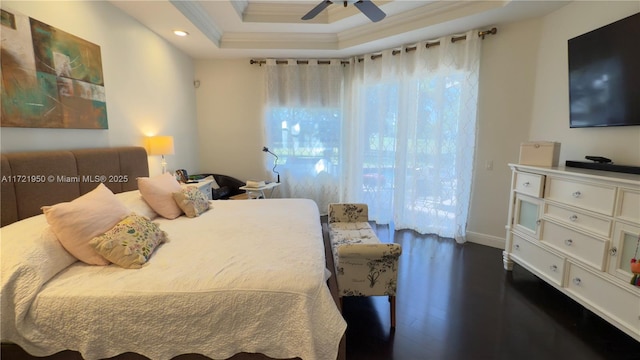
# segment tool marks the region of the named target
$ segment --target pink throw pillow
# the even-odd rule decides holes
[[[138,184],[138,188],[143,198],[149,205],[156,212],[161,216],[168,219],[175,219],[181,215],[182,211],[173,198],[173,193],[181,191],[182,187],[171,173],[166,173],[162,175],[151,177],[141,177],[137,179]]]
[[[115,196],[102,182],[95,189],[72,201],[42,207],[44,214],[54,233],[64,248],[76,258],[88,264],[97,265],[107,265],[111,263],[100,255],[90,246],[89,241],[93,238],[102,234],[109,230],[119,222],[128,216],[131,211],[120,201]]]

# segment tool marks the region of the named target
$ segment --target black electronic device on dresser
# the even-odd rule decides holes
[[[585,159],[592,161],[577,161],[567,160],[564,164],[568,167],[583,168],[587,169],[608,171],[615,172],[634,174],[640,174],[640,166],[619,165],[612,162],[612,160],[605,157],[599,156],[585,156]]]
[[[640,125],[640,55],[640,47],[638,43],[640,36],[640,12],[620,20],[568,40],[569,93],[570,101],[570,128]]]

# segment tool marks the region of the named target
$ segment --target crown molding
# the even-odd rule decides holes
[[[219,48],[221,43],[220,40],[222,36],[222,32],[218,28],[206,11],[197,1],[191,1],[169,0],[170,3],[177,9],[193,24],[215,45]]]
[[[569,1],[479,0],[373,0],[388,16],[374,25],[354,6],[343,7],[340,0],[320,13],[313,21],[302,23],[300,18],[322,0],[168,0],[136,1],[106,0],[162,37],[169,43],[196,59],[267,55],[272,54],[299,57],[310,53],[312,57],[335,56],[342,57],[413,45],[418,42],[496,25],[545,15],[566,5]],[[178,38],[170,31],[181,27],[190,32],[190,37]],[[288,23],[250,22],[255,21],[280,21],[280,17],[290,18]],[[257,51],[252,52],[252,44]]]
[[[308,10],[309,5],[299,4],[265,3],[258,2],[250,2],[242,14],[242,18],[243,22],[268,23],[301,23],[305,22],[301,18]]]
[[[430,3],[416,9],[389,17],[383,22],[375,23],[369,23],[337,33],[326,33],[322,34],[306,33],[225,33],[220,44],[220,48],[247,49],[251,48],[268,49],[303,49],[344,50],[378,40],[436,25],[458,18],[504,6],[509,1],[439,1]],[[286,5],[289,9],[278,15],[286,17],[299,15],[293,5]],[[273,12],[276,17],[279,10],[273,7],[274,4],[259,4],[265,15],[266,11]],[[349,7],[358,12],[357,8]]]
[[[239,18],[242,19],[243,15],[249,4],[249,0],[235,0],[230,2],[235,11],[238,15]]]
[[[337,50],[338,40],[336,34],[321,34],[299,33],[225,33],[222,38],[221,47],[229,49],[303,49],[326,50]]]
[[[343,31],[338,34],[340,48],[347,48],[369,42],[406,33],[441,24],[452,20],[497,8],[502,7],[510,1],[438,1],[415,9],[409,12],[402,13],[391,17],[382,22],[374,24],[368,24]]]

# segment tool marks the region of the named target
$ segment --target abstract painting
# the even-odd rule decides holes
[[[0,24],[2,33],[1,52],[1,88],[2,106],[0,123],[2,127],[57,128],[108,129],[104,83],[100,47],[90,42],[24,15],[7,11],[1,10]]]

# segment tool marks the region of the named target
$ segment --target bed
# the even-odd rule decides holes
[[[106,266],[88,265],[74,258],[56,240],[40,207],[73,200],[96,189],[99,180],[134,212],[141,199],[136,179],[148,176],[147,154],[141,147],[2,154],[2,227],[0,231],[2,256],[2,356],[60,356],[91,359],[112,358],[146,358],[163,360],[177,358],[248,359],[335,359],[345,357],[343,336],[346,326],[327,283],[331,280],[319,212],[314,202],[304,199],[274,199],[255,201],[211,201],[209,210],[196,217],[181,216],[172,220],[158,217],[153,220],[170,240],[157,247],[148,261],[139,269],[126,269],[113,264]]]

